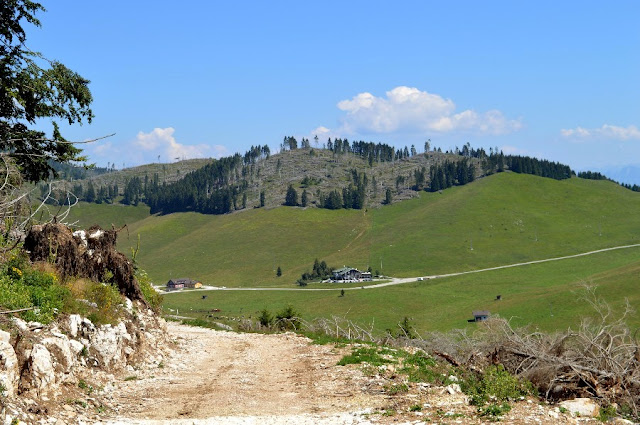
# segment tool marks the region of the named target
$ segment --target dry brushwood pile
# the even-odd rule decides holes
[[[103,230],[98,225],[85,230],[73,232],[65,225],[58,223],[49,223],[42,225],[36,225],[31,228],[24,241],[24,249],[29,252],[31,261],[35,262],[39,261],[53,263],[62,277],[88,278],[100,282],[112,282],[116,284],[122,294],[133,301],[139,301],[147,305],[134,274],[134,267],[125,255],[116,250],[117,229]]]
[[[511,373],[531,381],[543,397],[552,402],[583,397],[597,399],[602,406],[612,406],[637,419],[640,412],[640,346],[636,340],[635,333],[626,325],[626,318],[632,312],[629,308],[615,315],[610,306],[595,296],[595,288],[587,288],[587,295],[583,298],[595,309],[595,318],[584,319],[578,328],[554,333],[547,333],[513,328],[506,319],[494,318],[484,322],[482,330],[471,336],[435,335],[425,341],[412,341],[413,345],[424,348],[454,365],[462,365],[479,371],[491,364],[502,365]],[[434,352],[433,347],[438,347],[439,351]]]

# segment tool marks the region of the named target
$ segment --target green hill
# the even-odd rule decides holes
[[[157,283],[165,283],[170,277],[191,276],[207,284],[221,286],[276,286],[291,287],[302,273],[310,269],[315,258],[326,261],[332,267],[347,265],[365,269],[369,266],[387,275],[402,277],[449,273],[572,254],[613,246],[640,242],[640,195],[607,181],[596,181],[574,178],[560,181],[515,173],[500,173],[479,180],[471,184],[434,193],[418,192],[420,197],[377,209],[359,210],[332,210],[290,207],[248,210],[234,214],[215,216],[185,213],[149,217],[131,224],[130,233],[141,235],[140,263]],[[131,242],[121,241],[121,247],[126,253]],[[276,278],[276,267],[282,267],[283,277]]]
[[[370,267],[387,275],[403,277],[431,275],[477,269],[567,255],[640,242],[640,195],[608,181],[573,178],[561,181],[505,171],[468,184],[439,192],[415,192],[416,197],[386,206],[357,210],[286,207],[249,209],[226,215],[203,215],[189,212],[150,217],[147,207],[83,204],[73,212],[84,227],[95,222],[104,226],[128,224],[128,236],[121,232],[119,248],[128,254],[140,235],[139,263],[158,285],[173,277],[189,276],[211,286],[244,287],[298,288],[295,283],[302,273],[310,270],[316,257],[332,266]],[[221,315],[229,317],[256,316],[263,307],[275,311],[290,303],[306,318],[344,316],[363,324],[374,322],[376,331],[392,328],[405,316],[410,316],[419,332],[475,326],[466,322],[473,310],[485,309],[512,319],[515,325],[530,324],[548,330],[577,325],[580,317],[591,313],[588,304],[580,299],[582,283],[598,284],[600,292],[618,312],[627,298],[633,307],[640,305],[640,293],[636,290],[640,267],[640,247],[572,259],[366,290],[352,289],[339,298],[341,286],[309,284],[307,290],[315,287],[336,288],[327,292],[301,291],[215,291],[203,300],[199,290],[167,295],[164,305],[183,314],[204,318],[214,309],[222,309]],[[640,325],[637,315],[630,318],[632,326]],[[275,277],[278,266],[284,271],[281,277]]]

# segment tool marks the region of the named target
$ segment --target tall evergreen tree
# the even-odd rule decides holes
[[[85,198],[86,202],[95,202],[96,198],[96,194],[95,189],[92,182],[90,181],[89,181]]]
[[[385,199],[384,203],[387,204],[387,205],[392,203],[392,193],[390,188],[387,188],[386,191]]]
[[[285,201],[285,205],[290,206],[297,206],[298,204],[298,196],[297,191],[292,187],[294,186],[290,185],[289,186],[286,193]]]

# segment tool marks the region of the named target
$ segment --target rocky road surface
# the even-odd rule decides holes
[[[308,339],[292,333],[274,335],[233,333],[168,323],[168,331],[176,337],[178,346],[173,355],[154,370],[143,371],[137,378],[122,382],[113,400],[118,408],[118,417],[108,423],[166,424],[193,423],[359,423],[362,411],[381,405],[384,399],[379,395],[371,395],[361,392],[359,381],[364,380],[358,371],[335,366],[341,355],[332,346],[311,345]]]
[[[336,366],[343,353],[351,352],[349,347],[336,348],[330,345],[315,345],[308,339],[291,333],[270,335],[226,332],[168,323],[168,329],[175,342],[175,349],[158,364],[132,372],[130,377],[121,376],[112,394],[111,412],[100,417],[100,423],[112,424],[302,424],[374,424],[398,423],[415,424],[429,422],[459,424],[492,423],[489,419],[480,416],[459,390],[432,386],[427,383],[409,383],[409,392],[392,395],[385,389],[403,379],[392,370],[382,376],[364,376],[360,366]],[[601,423],[594,419],[573,417],[557,408],[532,399],[514,403],[512,410],[500,421],[508,424],[573,424]]]

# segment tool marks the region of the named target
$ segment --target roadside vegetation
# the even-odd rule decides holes
[[[467,395],[471,405],[476,406],[479,415],[495,420],[509,412],[514,402],[530,397],[540,397],[552,403],[576,397],[587,397],[599,399],[601,418],[611,418],[619,415],[634,420],[640,419],[640,370],[637,366],[637,357],[640,347],[627,321],[631,312],[629,308],[617,311],[597,295],[596,288],[586,286],[578,295],[591,310],[592,314],[582,318],[579,325],[554,332],[544,332],[526,327],[515,327],[507,320],[497,317],[478,324],[476,329],[467,331],[415,333],[411,319],[407,317],[398,321],[396,328],[380,333],[343,318],[303,320],[292,306],[288,306],[275,316],[265,308],[258,319],[246,319],[237,326],[242,330],[269,332],[292,330],[310,337],[317,343],[333,343],[342,348],[348,344],[349,350],[337,364],[342,365],[357,365],[366,376],[382,377],[385,381],[384,392],[393,397],[408,392],[412,385],[424,383],[447,387],[452,394],[460,390]],[[295,326],[286,325],[295,322]]]
[[[124,311],[124,300],[116,285],[106,283],[102,283],[80,278],[63,280],[52,264],[46,263],[32,264],[24,253],[16,248],[4,254],[4,261],[0,265],[0,310],[4,313],[3,318],[7,318],[9,311],[27,321],[33,321],[45,324],[52,322],[61,315],[70,314],[79,314],[90,319],[95,324],[116,324]],[[157,298],[152,298],[152,303],[159,307]]]

